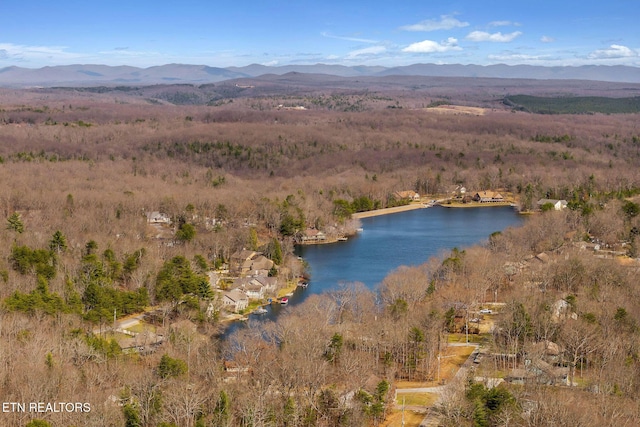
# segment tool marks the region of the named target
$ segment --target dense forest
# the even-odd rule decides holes
[[[462,426],[633,425],[639,424],[640,310],[637,285],[640,224],[640,132],[637,114],[537,115],[458,95],[447,99],[418,92],[316,92],[216,100],[212,105],[173,105],[127,91],[0,90],[0,207],[5,223],[0,234],[0,373],[4,403],[58,402],[63,410],[22,411],[3,406],[0,424],[10,426],[350,426],[395,425],[402,403],[394,397],[403,384],[434,384],[439,380],[451,380],[436,402],[411,403],[410,411],[429,412],[437,424]],[[272,323],[244,330],[230,338],[220,338],[226,312],[220,294],[233,281],[229,271],[235,255],[249,249],[265,255],[270,262],[269,276],[289,284],[305,272],[292,250],[309,228],[335,236],[353,231],[352,213],[404,204],[397,192],[412,190],[430,200],[454,197],[462,186],[469,191],[496,190],[513,196],[522,212],[531,214],[523,227],[492,234],[486,245],[452,250],[419,266],[394,270],[375,290],[351,283],[307,300]],[[441,355],[456,348],[450,343],[468,334],[482,346],[473,373],[457,380],[440,373]],[[146,311],[144,331],[119,331],[114,325]],[[538,199],[566,199],[566,210],[539,209]],[[146,336],[146,344],[126,345],[130,333]],[[166,224],[151,223],[151,212],[166,214]],[[507,380],[494,388],[494,379]]]
[[[504,101],[506,105],[511,106],[517,109],[534,113],[543,114],[589,114],[598,113],[609,114],[636,113],[640,112],[640,97],[624,98],[592,97],[572,97],[568,96],[562,97],[538,97],[526,95],[516,95],[505,97]]]

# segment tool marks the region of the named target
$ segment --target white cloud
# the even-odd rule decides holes
[[[381,54],[387,51],[386,47],[382,46],[372,46],[370,47],[364,48],[352,51],[346,56],[346,59],[352,59],[364,57],[369,56],[373,56]]]
[[[40,60],[45,59],[49,61],[64,60],[68,60],[80,57],[81,55],[70,53],[65,51],[66,47],[62,46],[35,46],[19,45],[8,43],[0,43],[0,49],[3,53],[2,58],[19,61],[23,61]]]
[[[514,22],[506,20],[502,20],[500,21],[493,21],[488,24],[489,27],[510,26],[520,26],[521,24],[517,22]]]
[[[551,43],[555,42],[555,38],[548,36],[542,36],[540,40],[541,42],[546,43]]]
[[[588,55],[588,59],[613,59],[628,58],[639,57],[640,53],[628,47],[620,45],[612,44],[609,48],[605,49],[600,49],[593,52]]]
[[[341,40],[357,42],[362,43],[368,43],[372,44],[374,43],[378,43],[378,41],[370,39],[358,38],[357,37],[339,36],[333,35],[327,32],[321,32],[322,37],[337,39]]]
[[[401,30],[410,31],[422,32],[426,32],[440,30],[447,30],[455,28],[460,28],[469,26],[469,22],[462,22],[450,15],[441,15],[439,19],[430,19],[422,21],[416,24],[408,25],[400,27]]]
[[[421,42],[414,43],[402,49],[403,52],[418,53],[436,53],[452,51],[459,51],[463,49],[457,45],[457,39],[451,37],[446,40],[439,43],[435,41],[429,40],[425,40]]]
[[[544,61],[549,61],[554,59],[550,57],[545,55],[531,55],[509,52],[505,52],[500,54],[492,54],[487,57],[493,61],[498,61],[508,63],[528,63]]]
[[[518,31],[506,34],[502,34],[501,32],[494,33],[490,33],[482,31],[473,31],[466,36],[467,40],[478,42],[510,42],[522,34],[522,33]]]

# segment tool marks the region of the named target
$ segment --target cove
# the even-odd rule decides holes
[[[307,289],[298,288],[290,298],[287,306],[273,304],[267,308],[268,312],[262,315],[250,315],[250,321],[231,323],[221,336],[228,336],[245,324],[251,325],[256,321],[275,320],[279,314],[302,302],[311,294],[318,294],[334,289],[344,283],[360,282],[372,290],[393,270],[403,265],[412,266],[422,264],[430,258],[447,252],[456,247],[460,249],[486,242],[492,233],[523,224],[524,218],[510,207],[449,208],[437,206],[429,208],[420,209],[361,219],[362,232],[343,241],[329,244],[296,246],[295,253],[304,259],[309,266],[310,280]]]

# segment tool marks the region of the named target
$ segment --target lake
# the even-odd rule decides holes
[[[374,289],[384,278],[390,272],[402,265],[412,266],[422,264],[432,257],[447,252],[455,247],[460,249],[485,242],[493,232],[520,225],[524,219],[512,207],[450,208],[437,206],[429,208],[412,210],[398,213],[361,219],[361,224],[363,231],[345,241],[329,244],[300,246],[296,247],[296,254],[304,258],[309,265],[311,278],[306,289],[298,288],[290,298],[288,306],[271,305],[265,315],[250,315],[251,319],[275,320],[279,312],[289,309],[305,300],[308,295],[321,293],[335,288],[342,283],[363,282],[369,289]],[[225,336],[240,326],[231,325]]]

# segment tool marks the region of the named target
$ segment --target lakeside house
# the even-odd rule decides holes
[[[260,299],[264,298],[265,294],[265,289],[263,285],[259,282],[255,281],[252,277],[243,277],[234,280],[232,284],[232,289],[237,289],[241,291],[250,299]]]
[[[250,299],[262,299],[270,292],[276,292],[278,281],[276,277],[270,277],[262,275],[255,275],[257,276],[252,276],[237,278],[232,282],[231,289],[236,289],[242,292]]]
[[[472,196],[472,200],[476,202],[485,203],[492,203],[505,202],[504,197],[498,192],[485,190],[483,191],[477,192]]]
[[[419,201],[420,199],[420,195],[416,192],[412,190],[406,190],[404,191],[395,191],[393,194],[394,198],[398,200],[402,200]]]
[[[323,232],[314,228],[307,228],[304,232],[301,237],[301,243],[309,243],[325,241],[326,239],[326,234]]]
[[[271,277],[263,275],[252,276],[252,283],[256,284],[260,284],[264,288],[265,292],[275,292],[278,286],[278,277]]]
[[[243,310],[247,308],[249,303],[249,298],[245,293],[238,289],[234,289],[224,293],[222,299],[223,308],[224,307],[233,311],[238,312]]]
[[[230,260],[230,273],[240,276],[253,275],[268,275],[269,272],[274,265],[273,261],[267,258],[259,252],[244,249],[231,255]]]
[[[538,208],[538,209],[542,209],[543,207],[544,206],[549,204],[552,205],[554,210],[558,211],[562,210],[566,208],[568,203],[566,200],[550,199],[540,199],[536,204]]]

